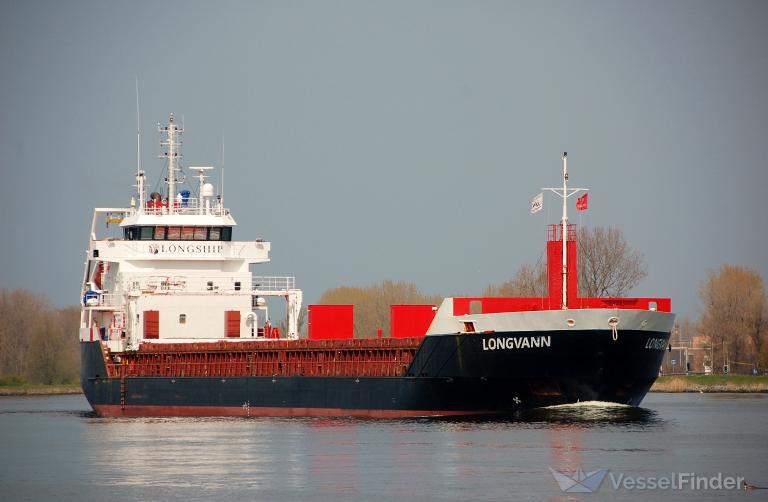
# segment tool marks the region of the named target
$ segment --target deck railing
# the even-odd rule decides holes
[[[116,294],[110,294],[98,293],[94,296],[89,294],[84,300],[85,306],[87,307],[99,309],[119,307],[123,306],[122,295]]]
[[[198,215],[200,214],[207,215],[222,216],[230,213],[228,209],[215,203],[210,205],[210,207],[200,206],[197,198],[190,198],[185,201],[175,201],[171,204],[154,203],[153,201],[148,201],[143,209],[144,214],[163,215],[171,214],[190,215]]]
[[[255,291],[285,291],[295,289],[295,277],[289,276],[254,276],[252,282],[252,289]]]
[[[158,276],[140,278],[130,282],[126,286],[129,291],[147,294],[158,294],[163,295],[179,293],[184,294],[196,294],[247,293],[256,294],[270,292],[285,292],[295,289],[295,276],[263,276],[253,277],[250,292],[248,288],[247,277],[237,276]],[[82,300],[86,307],[98,309],[121,307],[124,303],[124,294],[117,293],[84,292]]]

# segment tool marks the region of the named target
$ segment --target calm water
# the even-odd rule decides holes
[[[768,487],[768,395],[650,394],[640,409],[594,406],[564,407],[531,412],[503,420],[487,421],[418,419],[389,421],[317,419],[101,419],[92,415],[83,396],[0,398],[0,500],[233,500],[511,500],[767,500],[768,490],[745,491],[658,491],[616,490],[607,476],[596,494],[562,493],[548,469],[593,471],[602,468],[629,476],[663,476],[673,472],[694,472],[700,475],[744,476],[749,483]]]

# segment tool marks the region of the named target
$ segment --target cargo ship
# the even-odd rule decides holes
[[[576,229],[567,219],[568,198],[582,189],[568,188],[567,155],[563,155],[563,185],[549,190],[563,198],[563,216],[559,223],[548,226],[547,253],[548,295],[534,298],[484,297],[448,297],[438,305],[392,305],[388,335],[354,332],[354,308],[350,305],[308,305],[306,335],[300,328],[303,295],[292,276],[253,276],[250,267],[268,262],[271,244],[261,239],[235,240],[236,222],[224,204],[222,179],[218,191],[210,181],[212,166],[181,166],[181,128],[171,115],[167,124],[159,127],[164,180],[160,191],[148,192],[145,172],[137,164],[135,192],[128,207],[94,209],[82,283],[82,311],[80,329],[82,389],[94,412],[101,416],[352,416],[372,418],[508,414],[523,409],[586,401],[605,401],[638,406],[656,378],[674,321],[669,298],[583,298],[578,295]],[[273,325],[269,305],[285,301],[285,317]]]

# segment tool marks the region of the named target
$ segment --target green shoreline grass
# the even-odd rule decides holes
[[[659,377],[652,387],[650,392],[668,392],[672,393],[695,392],[747,393],[760,392],[768,392],[768,376],[730,375],[693,375],[687,376],[676,375]]]
[[[79,384],[54,384],[50,385],[34,384],[24,384],[20,385],[4,385],[0,386],[0,396],[14,396],[37,395],[52,395],[75,394],[81,394],[82,390]]]

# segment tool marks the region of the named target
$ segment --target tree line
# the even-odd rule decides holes
[[[22,289],[12,290],[0,289],[0,383],[19,383],[60,384],[75,383],[79,381],[79,355],[78,334],[80,307],[55,308],[42,296]]]
[[[700,288],[699,293],[702,305],[701,315],[695,327],[699,334],[704,335],[712,347],[713,362],[716,372],[727,365],[731,372],[748,373],[755,369],[764,372],[768,364],[768,307],[768,302],[763,279],[758,271],[745,267],[725,264],[718,269],[710,272]]]
[[[42,296],[29,291],[0,289],[0,381],[28,381],[33,383],[54,384],[77,382],[79,375],[79,350],[78,345],[79,307],[55,308]],[[701,310],[698,320],[681,319],[679,324],[689,336],[703,335],[711,347],[716,371],[730,361],[730,371],[748,373],[754,368],[764,370],[768,365],[768,299],[763,280],[758,272],[750,268],[726,264],[708,274],[699,291]],[[647,268],[643,256],[631,248],[619,229],[598,227],[580,231],[578,235],[579,289],[582,297],[617,297],[626,295],[647,275]],[[389,337],[390,304],[439,304],[444,296],[423,294],[412,282],[385,281],[371,286],[340,286],[324,291],[318,304],[353,304],[355,309],[354,323],[355,335],[359,337],[375,337],[379,328]],[[542,255],[535,264],[524,264],[504,283],[487,285],[482,296],[519,296],[538,297],[547,295],[546,263]],[[305,318],[303,310],[300,323],[303,327]]]

